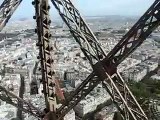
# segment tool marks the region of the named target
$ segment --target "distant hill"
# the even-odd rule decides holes
[[[21,18],[17,20],[21,21],[26,21],[30,19],[27,18]]]
[[[109,15],[105,16],[85,16],[85,19],[90,20],[94,19],[93,20],[97,19],[98,21],[98,19],[102,21],[107,21],[105,20],[110,21],[114,21],[112,22],[117,21],[134,21],[140,18],[140,16],[127,16],[113,15]]]
[[[126,20],[124,19],[131,20],[137,20],[137,19],[141,17],[139,16],[128,16],[114,15],[106,15],[102,16],[84,16],[85,19],[102,19],[107,20],[105,19],[110,20]],[[13,21],[29,21],[33,20],[33,19],[25,17],[24,18],[14,19],[11,20]],[[61,18],[59,17],[51,17],[52,21],[58,22],[56,21],[61,21]]]

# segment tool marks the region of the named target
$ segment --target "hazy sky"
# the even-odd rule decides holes
[[[77,8],[79,9],[82,14],[83,15],[88,16],[105,15],[123,15],[128,16],[128,15],[132,16],[137,15],[142,15],[149,7],[153,2],[155,0],[74,0],[75,3]],[[18,8],[13,16],[14,19],[27,17],[28,18],[32,18],[32,17],[34,14],[34,8],[31,3],[33,1],[31,0],[23,0],[19,8]],[[56,10],[55,12],[53,5],[51,5],[52,9],[51,10],[51,15],[54,16],[58,17],[57,12]],[[1,4],[3,0],[0,0],[0,2]]]

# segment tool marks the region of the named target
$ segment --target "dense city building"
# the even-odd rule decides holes
[[[33,29],[33,21],[27,20],[22,22],[20,21],[14,23],[4,29],[1,34],[0,43],[0,80],[1,84],[5,86],[5,88],[19,96],[19,90],[21,86],[21,80],[20,76],[24,76],[24,83],[25,87],[23,95],[23,99],[31,103],[37,107],[42,110],[45,108],[45,102],[43,94],[43,87],[42,85],[40,69],[39,70],[40,65],[36,65],[38,52],[38,48],[36,46],[37,37]],[[54,67],[56,76],[60,81],[61,89],[67,93],[70,94],[83,82],[92,71],[92,69],[89,63],[84,55],[81,51],[78,44],[74,40],[69,33],[68,28],[59,24],[55,25],[55,23],[51,28],[51,32],[53,35],[51,39],[51,43],[53,47],[53,51],[52,55],[54,59]],[[130,80],[138,82],[140,81],[151,72],[157,70],[156,73],[150,77],[154,80],[160,80],[159,59],[160,50],[158,50],[160,41],[155,40],[155,33],[154,35],[149,37],[137,50],[118,66],[118,71],[122,74],[126,81]],[[119,41],[122,36],[127,32],[129,27],[134,23],[127,21],[127,18],[124,18],[124,21],[119,21],[121,24],[127,22],[128,26],[126,27],[118,26],[115,28],[114,22],[112,26],[107,27],[107,23],[105,18],[97,18],[92,20],[87,19],[88,22],[93,31],[98,38],[100,43],[104,49],[107,54]],[[93,90],[86,98],[79,102],[74,109],[69,112],[64,118],[64,120],[75,120],[82,119],[84,116],[97,110],[97,108],[103,104],[107,103],[111,98],[101,84]],[[18,109],[12,106],[7,104],[3,101],[0,101],[0,118],[9,119],[13,118],[22,117],[26,120],[37,120],[37,118],[33,117],[26,113],[17,114]],[[98,111],[95,117],[98,116],[103,116],[104,120],[112,120],[115,110],[115,106],[109,105],[107,109]],[[22,23],[26,25],[25,28],[21,27]],[[109,114],[105,114],[108,113],[109,108]]]

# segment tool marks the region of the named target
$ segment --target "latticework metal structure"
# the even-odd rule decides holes
[[[36,20],[37,24],[36,32],[38,36],[38,40],[37,45],[39,49],[39,54],[38,59],[40,60],[41,66],[43,88],[43,92],[45,97],[46,105],[45,113],[40,111],[32,105],[24,100],[16,96],[1,86],[0,88],[1,94],[0,99],[6,101],[15,106],[20,108],[14,100],[18,101],[23,103],[21,110],[29,113],[39,118],[42,118],[46,115],[51,115],[46,119],[55,120],[60,120],[83,99],[99,84],[102,83],[105,88],[110,95],[113,102],[115,104],[121,115],[122,119],[127,120],[148,120],[148,118],[135,98],[127,85],[117,70],[117,66],[123,61],[140,46],[153,31],[159,26],[160,22],[160,0],[156,0],[151,6],[137,22],[122,38],[116,46],[107,54],[103,50],[98,40],[82,17],[80,13],[75,7],[71,1],[72,0],[51,0],[52,4],[57,10],[62,19],[69,29],[76,42],[79,44],[81,50],[89,62],[93,70],[93,71],[81,84],[67,100],[58,108],[56,96],[60,96],[63,100],[63,96],[59,88],[59,86],[55,77],[52,52],[53,48],[50,44],[50,40],[51,36],[50,31],[50,25],[51,21],[49,17],[49,10],[50,8],[48,0],[35,0],[31,3],[35,6],[36,15],[35,13],[34,19]],[[5,0],[0,7],[0,30],[2,30],[16,9],[23,0]]]

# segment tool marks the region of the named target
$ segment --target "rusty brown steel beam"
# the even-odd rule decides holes
[[[23,0],[3,0],[5,1],[1,4],[0,9],[0,31],[2,31],[2,30],[5,26],[15,11],[18,7],[22,1]]]
[[[36,16],[35,16],[37,23],[37,29],[36,31],[38,35],[38,39],[37,46],[38,46],[40,51],[39,54],[38,58],[40,59],[41,63],[41,68],[40,68],[42,75],[43,93],[44,93],[46,105],[46,109],[45,110],[46,114],[51,113],[52,113],[51,117],[48,119],[53,119],[55,116],[54,112],[55,113],[58,106],[57,103],[57,99],[56,95],[60,95],[55,91],[61,92],[59,87],[57,84],[55,76],[53,61],[52,56],[53,55],[52,52],[53,48],[50,43],[51,34],[50,33],[50,25],[51,21],[49,17],[49,11],[50,7],[48,3],[48,0],[36,0],[35,6],[36,10]]]
[[[90,62],[91,66],[95,64],[96,62],[101,60],[106,57],[106,55],[103,49],[102,49],[100,44],[95,36],[89,27],[80,14],[80,13],[75,7],[70,0],[51,0],[52,3],[59,13],[59,14],[68,27],[72,35],[78,44],[79,44],[80,48],[81,49],[88,60]]]
[[[151,6],[137,22],[122,38],[118,44],[111,50],[107,56],[103,61],[104,66],[105,66],[111,69],[116,69],[117,66],[139,47],[154,30],[159,26],[160,22],[160,1],[158,0],[156,0]]]
[[[99,62],[94,65],[93,66],[93,67],[95,74],[99,76],[99,78],[103,80],[111,78],[108,82],[113,84],[110,84],[110,89],[112,89],[115,94],[116,97],[118,96],[120,98],[118,98],[121,102],[124,107],[128,113],[123,117],[128,118],[129,118],[130,115],[133,119],[139,119],[141,116],[143,119],[147,119],[147,118],[140,106],[134,97],[126,84],[122,78],[117,72],[115,64],[119,63],[117,62],[111,61],[111,60],[106,58],[100,62]],[[52,2],[58,11],[62,18],[69,28],[72,34],[73,31],[77,33],[74,33],[79,35],[79,32],[76,31],[79,28],[73,28],[72,25],[75,25],[77,27],[79,20],[76,25],[75,24],[76,19],[81,17],[79,13],[77,18],[77,13],[76,15],[71,11],[77,11],[77,10],[73,5],[70,0],[63,0],[65,1],[57,0],[52,0]],[[145,40],[148,35],[151,34],[154,29],[159,26],[158,22],[152,21],[153,20],[152,18],[149,24],[146,24],[145,25],[145,30],[148,28],[148,32],[145,33],[146,37],[143,37],[140,39]],[[113,74],[117,76],[118,77],[114,77],[114,78],[116,82],[114,84],[114,79],[113,81],[112,76]],[[151,14],[145,14],[142,18],[145,16],[146,17],[151,17]],[[155,8],[151,7],[148,11],[155,10],[153,9]],[[132,47],[131,45],[131,49],[134,45],[135,48],[134,49],[138,48],[137,47],[134,43]],[[116,100],[115,98],[115,97],[112,97],[114,101],[117,101],[118,104],[117,98]],[[110,65],[112,66],[107,67],[109,63],[114,63]],[[103,74],[98,72],[100,71],[104,72]],[[79,44],[81,44],[80,42],[76,40]],[[122,90],[122,85],[125,88],[123,89]],[[64,9],[67,11],[63,12],[63,10]],[[158,15],[156,15],[156,18],[158,18]],[[152,22],[154,23],[151,25],[150,23]],[[67,109],[67,105],[66,104],[66,108],[63,109]],[[143,23],[144,23],[144,21],[140,21]],[[83,47],[85,46],[81,45],[79,45]],[[128,53],[129,54],[133,53],[132,52]],[[101,68],[99,68],[97,67],[101,66]],[[153,7],[155,3],[152,5]],[[146,27],[147,25],[149,26],[147,27]],[[123,93],[126,92],[126,94]],[[134,108],[133,105],[133,103],[134,104]],[[75,36],[78,37],[80,36]],[[84,52],[83,49],[82,51]],[[127,49],[125,52],[126,53]],[[79,91],[81,90],[76,90]],[[81,98],[80,96],[79,99]],[[156,2],[158,2],[157,0]],[[96,69],[98,68],[98,70]],[[83,89],[82,87],[81,89]],[[110,95],[112,96],[112,94]],[[76,93],[75,94],[76,96]],[[132,108],[133,107],[133,110]]]
[[[119,64],[141,44],[152,32],[159,24],[159,1],[157,0],[147,12],[141,18],[137,23],[112,51],[106,56],[96,39],[94,35],[82,18],[78,11],[74,6],[70,0],[52,0],[52,2],[58,11],[59,11],[60,15],[70,29],[73,36],[79,44],[83,52],[88,59],[94,71],[80,86],[73,95],[70,99],[73,102],[69,102],[65,105],[66,109],[62,106],[59,110],[63,112],[64,108],[66,111],[72,108],[93,89],[100,81],[104,81],[107,85],[107,90],[115,103],[123,107],[119,107],[125,112],[123,115],[125,119],[133,118],[134,120],[139,119],[147,119],[143,111],[137,102],[124,81],[116,70],[116,66]],[[55,78],[54,77],[54,73],[52,65],[53,60],[52,60],[50,51],[52,50],[49,44],[49,39],[50,35],[49,30],[49,26],[50,22],[48,12],[48,1],[42,0],[38,10],[36,14],[37,26],[37,31],[39,39],[38,44],[40,51],[41,64],[42,78],[44,87],[44,91],[45,97],[47,102],[46,103],[48,111],[56,111],[56,103],[54,83]],[[61,11],[61,6],[64,11]],[[70,107],[67,105],[70,104]]]
[[[38,118],[41,118],[43,116],[43,112],[42,112],[37,108],[35,107],[30,103],[17,96],[0,85],[0,98],[1,100],[6,102],[7,103],[12,105],[18,108],[24,112],[28,113]],[[20,104],[23,106],[18,105]]]

